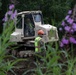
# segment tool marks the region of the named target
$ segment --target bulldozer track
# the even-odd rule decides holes
[[[7,49],[7,54],[10,54],[17,57],[29,57],[34,56],[35,53],[34,50],[28,50],[24,49],[18,50],[19,49],[15,50]]]

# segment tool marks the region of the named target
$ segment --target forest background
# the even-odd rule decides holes
[[[0,33],[1,35],[3,28],[3,24],[2,26],[3,22],[2,20],[4,16],[4,15],[8,9],[9,4],[13,3],[14,5],[15,3],[15,9],[19,12],[29,10],[41,10],[43,14],[44,22],[44,23],[48,23],[57,26],[55,27],[59,27],[60,26],[62,21],[65,17],[68,11],[69,10],[73,8],[76,2],[75,0],[0,0],[0,26],[1,24],[0,29]]]

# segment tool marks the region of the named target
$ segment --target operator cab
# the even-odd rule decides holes
[[[30,37],[33,38],[31,37],[35,37],[35,25],[39,25],[43,24],[43,22],[42,18],[43,20],[41,11],[25,11],[23,12],[18,13],[17,19],[16,30],[17,31],[22,33],[24,35],[22,36],[26,38]]]
[[[43,18],[42,13],[37,13],[33,14],[33,16],[35,25],[42,25],[43,23]]]
[[[35,30],[34,32],[35,25],[33,19],[32,14],[26,14],[24,17],[24,32],[23,30],[24,34],[24,38],[25,37],[35,36]]]

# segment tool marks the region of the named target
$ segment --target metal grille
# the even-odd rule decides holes
[[[56,30],[52,30],[48,31],[48,36],[50,40],[52,40],[57,39],[57,35],[56,32],[57,34]]]

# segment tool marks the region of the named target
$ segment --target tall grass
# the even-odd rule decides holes
[[[4,20],[4,29],[1,36],[0,36],[0,75],[8,75],[8,71],[11,71],[15,75],[15,72],[12,70],[12,68],[15,68],[15,66],[14,66],[17,62],[22,61],[23,59],[17,59],[16,57],[14,60],[9,60],[9,58],[13,57],[13,55],[10,54],[10,55],[8,55],[8,51],[7,48],[15,43],[10,42],[10,36],[14,28],[14,20],[13,19],[11,19],[11,16],[12,14],[11,15],[8,15],[8,13],[10,11],[6,12],[6,14],[5,14],[5,18],[3,19]],[[6,19],[6,18],[8,18]],[[7,20],[7,19],[9,19]],[[14,13],[13,13],[14,14]],[[12,50],[12,49],[11,49]]]
[[[13,22],[10,23],[12,24],[8,27],[7,28],[6,30],[5,28],[5,32],[4,30],[0,38],[0,75],[6,75],[7,74],[7,70],[8,72],[13,66],[13,62],[11,61],[7,61],[4,59],[8,59],[6,58],[10,56],[6,55],[7,51],[7,47],[11,45],[12,43],[9,42],[10,35],[12,31],[13,27]]]
[[[76,68],[76,57],[73,57],[72,59],[72,55],[69,54],[66,50],[67,49],[60,49],[57,43],[56,44],[57,47],[53,48],[52,45],[50,45],[49,43],[48,48],[46,52],[45,56],[37,55],[41,60],[38,60],[37,58],[36,62],[33,63],[36,65],[36,68],[26,71],[23,75],[27,75],[28,72],[33,72],[33,75],[76,75],[76,70],[75,72]],[[72,52],[71,50],[70,52]]]
[[[65,50],[61,50],[58,48],[53,48],[50,46],[48,46],[48,50],[46,51],[46,55],[47,56],[43,57],[44,62],[43,60],[43,64],[38,64],[37,62],[37,70],[36,71],[37,75],[75,75],[76,74],[75,69],[76,71],[76,57],[73,57],[72,59],[72,55],[68,55],[70,54]],[[70,52],[72,52],[71,50]],[[58,45],[57,44],[57,46],[58,46]]]

